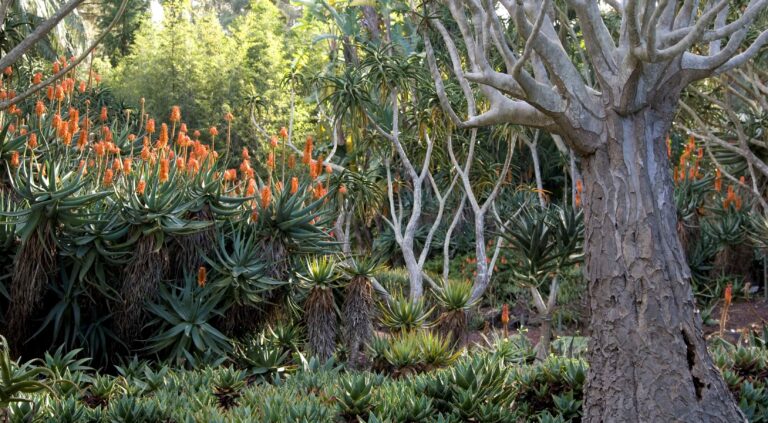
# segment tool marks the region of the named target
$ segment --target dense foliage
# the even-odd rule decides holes
[[[1,74],[0,102],[10,101],[31,88],[43,89],[0,111],[0,421],[150,421],[447,422],[578,421],[582,414],[586,339],[579,337],[588,316],[582,254],[585,238],[582,182],[573,152],[552,134],[505,124],[481,129],[456,126],[445,111],[429,73],[422,22],[403,5],[388,2],[379,10],[359,2],[300,1],[300,6],[264,0],[162,1],[163,17],[149,15],[147,0],[128,0],[128,9],[96,54],[47,86],[43,81],[76,61],[71,46],[82,40],[55,34]],[[720,82],[695,85],[683,100],[690,105],[667,140],[677,214],[677,231],[691,272],[697,307],[706,325],[721,325],[708,346],[727,384],[749,421],[768,421],[768,333],[724,334],[731,303],[749,299],[766,286],[768,155],[765,129],[765,71],[749,68]],[[6,54],[35,28],[28,1],[13,6],[2,29],[0,53]],[[110,0],[94,17],[96,29],[106,29],[122,2]],[[458,85],[446,81],[447,101],[457,110],[468,107]],[[450,53],[438,47],[436,53],[442,61]]]

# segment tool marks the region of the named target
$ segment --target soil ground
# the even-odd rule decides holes
[[[727,318],[724,337],[730,342],[737,342],[743,334],[753,331],[759,331],[768,326],[768,301],[761,297],[748,300],[740,300],[730,305]],[[491,310],[483,310],[482,312],[486,324],[484,328],[470,332],[468,339],[469,344],[484,344],[486,338],[490,339],[493,333],[501,333],[498,312]],[[704,325],[703,330],[706,337],[717,336],[719,329],[719,321],[722,310],[722,304],[718,304],[712,311],[710,325]],[[533,317],[525,325],[527,338],[534,344],[538,343],[540,332],[538,323]],[[583,335],[587,333],[586,328],[574,327],[568,327],[556,333],[557,336]],[[508,331],[510,335],[516,334],[520,321],[515,319],[511,319],[510,326]],[[516,308],[510,311],[513,316],[518,316],[525,311]]]

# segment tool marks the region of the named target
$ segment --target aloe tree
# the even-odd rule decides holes
[[[361,351],[367,344],[371,337],[373,329],[372,324],[374,309],[373,289],[371,281],[375,274],[381,271],[382,267],[376,258],[368,257],[366,258],[351,258],[342,270],[347,281],[342,309],[342,318],[344,339],[349,357],[349,362],[353,365],[358,365]]]
[[[80,170],[68,170],[66,162],[59,162],[49,159],[38,168],[30,161],[18,167],[11,180],[16,195],[25,200],[27,207],[5,214],[14,219],[21,242],[20,248],[14,258],[12,277],[10,283],[10,304],[6,314],[9,327],[7,332],[14,342],[20,344],[25,340],[27,323],[41,303],[50,281],[57,271],[57,237],[61,226],[78,226],[90,218],[83,211],[90,204],[108,195],[105,191],[91,191],[89,178]]]
[[[591,315],[590,368],[585,400],[584,421],[692,420],[701,421],[744,421],[743,416],[709,357],[694,307],[689,270],[676,233],[676,212],[672,196],[673,185],[665,143],[682,92],[689,83],[728,71],[748,61],[768,42],[768,30],[751,31],[753,22],[768,5],[765,0],[753,0],[738,4],[725,1],[607,1],[604,8],[596,1],[568,0],[566,17],[553,13],[554,2],[449,0],[441,4],[424,4],[416,13],[425,17],[422,35],[431,72],[443,108],[457,126],[465,128],[508,123],[543,129],[558,135],[576,154],[584,185],[586,275]],[[474,103],[476,93],[484,98],[483,108],[468,107],[460,115],[446,94],[445,75],[458,84],[467,102]],[[555,29],[576,26],[582,31],[561,37]]]
[[[309,348],[313,355],[322,361],[326,361],[332,357],[335,351],[337,330],[337,306],[335,302],[333,291],[338,285],[339,276],[333,259],[325,256],[307,261],[304,270],[297,275],[308,294],[304,303],[304,316],[306,320]]]
[[[517,282],[530,291],[534,306],[542,321],[540,338],[536,348],[536,359],[543,361],[549,354],[549,347],[552,334],[552,325],[551,320],[557,304],[557,298],[561,276],[570,267],[582,260],[583,225],[582,214],[569,208],[551,206],[547,208],[532,207],[524,211],[507,225],[503,234],[517,260],[517,266],[513,267]],[[547,301],[541,294],[542,288],[549,285]]]
[[[122,284],[120,290],[121,301],[116,314],[118,328],[124,339],[131,339],[140,333],[142,325],[146,322],[143,311],[144,303],[156,298],[161,281],[168,277],[169,263],[169,251],[165,248],[166,237],[170,235],[188,235],[204,229],[213,223],[209,221],[190,221],[185,219],[191,205],[185,196],[182,169],[169,165],[168,175],[163,176],[159,165],[153,166],[146,162],[143,173],[133,173],[124,180],[124,189],[115,191],[122,206],[121,212],[126,222],[131,226],[130,241],[135,244],[133,258],[124,268]],[[141,184],[145,188],[138,189]],[[189,269],[191,273],[197,269]]]

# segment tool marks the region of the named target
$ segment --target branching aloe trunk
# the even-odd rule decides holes
[[[677,219],[673,196],[673,186],[663,140],[670,125],[672,111],[647,108],[630,116],[611,115],[607,128],[609,139],[604,148],[582,158],[581,169],[585,184],[585,240],[586,258],[585,275],[588,282],[591,322],[591,336],[589,350],[590,371],[586,392],[586,421],[599,421],[610,415],[618,421],[673,421],[684,416],[686,421],[740,421],[742,415],[708,354],[690,284],[690,272],[676,231]]]
[[[690,285],[690,271],[676,233],[676,215],[671,174],[664,141],[683,89],[689,84],[745,64],[768,44],[768,29],[759,28],[757,37],[751,28],[768,5],[768,0],[752,0],[739,5],[726,1],[663,1],[657,2],[572,0],[565,2],[573,22],[550,14],[550,2],[501,0],[497,3],[468,0],[447,0],[426,13],[443,12],[451,18],[429,20],[423,39],[427,58],[441,106],[459,129],[504,124],[517,124],[558,134],[579,158],[585,192],[585,255],[591,317],[590,368],[584,403],[584,422],[690,421],[727,422],[746,421],[708,355]],[[470,105],[478,92],[488,105],[479,115],[470,106],[466,116],[458,117],[442,80],[448,71],[453,75]],[[564,41],[555,28],[564,25],[578,25],[581,32]],[[573,57],[586,57],[592,77],[586,79]],[[437,39],[447,60],[439,64],[431,43]],[[513,26],[520,39],[510,44],[508,37]],[[621,20],[608,24],[606,13]],[[490,64],[499,57],[504,65]],[[501,19],[500,8],[509,19]]]
[[[544,361],[549,354],[550,346],[552,335],[552,326],[551,321],[554,311],[556,305],[559,288],[559,279],[557,275],[552,279],[550,286],[549,294],[546,303],[539,290],[536,286],[530,286],[531,295],[534,301],[534,305],[542,321],[540,328],[540,335],[539,340],[535,348],[536,358],[539,361]]]

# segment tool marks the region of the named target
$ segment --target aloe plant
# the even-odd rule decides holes
[[[214,318],[221,315],[218,305],[221,299],[210,290],[199,286],[189,276],[182,287],[161,287],[159,296],[160,302],[148,304],[148,309],[154,316],[153,320],[148,324],[156,328],[155,335],[147,340],[146,350],[153,353],[166,355],[170,361],[182,364],[195,365],[198,361],[195,352],[216,354],[222,356],[231,349],[230,340],[222,333],[212,325]]]
[[[14,402],[31,402],[31,400],[21,397],[20,395],[46,391],[54,393],[50,386],[50,380],[41,379],[41,377],[51,377],[52,373],[43,367],[36,366],[34,361],[27,362],[21,364],[11,359],[10,354],[10,349],[5,338],[0,335],[0,410],[8,406]]]
[[[184,195],[183,188],[184,184],[179,169],[169,165],[168,175],[164,176],[159,166],[150,167],[148,163],[143,165],[147,168],[145,173],[137,172],[130,175],[125,179],[123,189],[117,191],[123,217],[130,226],[130,242],[135,244],[133,258],[125,267],[123,274],[123,281],[120,291],[121,300],[116,315],[119,330],[124,339],[131,339],[136,337],[145,321],[142,312],[145,302],[156,298],[160,281],[166,277],[169,267],[168,251],[164,248],[166,235],[188,235],[207,228],[213,222],[192,221],[184,220],[191,204]],[[191,273],[197,269],[188,269]]]
[[[26,207],[3,214],[14,219],[22,244],[14,259],[12,275],[10,283],[10,304],[7,313],[8,333],[19,345],[27,334],[26,322],[39,305],[57,268],[57,233],[61,225],[70,227],[80,225],[88,220],[89,216],[82,212],[89,205],[107,196],[107,191],[94,192],[89,189],[89,179],[82,170],[67,170],[68,163],[47,159],[38,168],[30,161],[19,166],[11,179],[12,186],[17,196],[23,200]]]
[[[349,362],[354,366],[359,364],[361,351],[371,338],[373,314],[375,309],[371,279],[385,267],[380,264],[380,259],[370,257],[352,258],[342,267],[342,271],[347,281],[342,309],[342,318],[345,344],[349,357]]]
[[[569,208],[560,208],[555,205],[548,208],[533,208],[525,210],[508,225],[502,236],[507,240],[518,265],[512,269],[517,281],[525,288],[529,289],[535,308],[542,319],[542,331],[539,343],[536,348],[538,360],[543,360],[548,356],[552,329],[551,320],[557,301],[560,274],[566,269],[583,260],[582,246],[584,229],[582,213]],[[541,288],[549,281],[549,294],[546,302],[541,294]]]
[[[334,354],[336,345],[337,319],[337,307],[332,290],[338,286],[339,275],[336,269],[336,265],[332,258],[324,256],[307,261],[303,272],[297,274],[303,288],[308,291],[307,297],[304,303],[304,311],[307,324],[308,344],[312,353],[323,361],[328,360]]]
[[[440,315],[437,320],[436,325],[442,334],[447,337],[450,337],[453,343],[460,345],[464,343],[468,329],[468,322],[467,313],[478,301],[472,301],[472,284],[467,281],[449,280],[445,281],[434,291],[434,295],[442,310]]]

